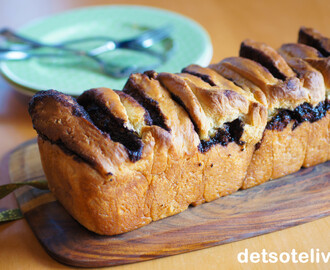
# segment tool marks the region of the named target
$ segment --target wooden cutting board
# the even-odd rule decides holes
[[[144,227],[131,232],[116,236],[101,236],[87,230],[74,220],[48,191],[42,191],[26,187],[16,191],[16,197],[27,221],[40,242],[51,256],[62,263],[75,266],[94,267],[117,265],[153,259],[191,251],[240,240],[298,225],[329,215],[330,211],[330,161],[311,168],[303,169],[296,173],[261,185],[248,190],[240,191],[232,195],[195,207],[191,207],[183,213],[152,223]],[[36,142],[33,140],[25,143],[12,152],[9,165],[10,175],[13,182],[24,181],[44,178]]]

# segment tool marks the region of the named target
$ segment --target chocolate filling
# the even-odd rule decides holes
[[[209,86],[216,86],[216,85],[209,75],[200,73],[198,72],[192,71],[187,68],[183,68],[185,69],[182,69],[182,73],[185,73],[193,75],[200,78],[201,79],[205,82],[209,84],[211,85]]]
[[[167,131],[171,131],[171,129],[166,125],[165,121],[165,117],[161,111],[158,102],[147,96],[145,94],[139,85],[138,85],[131,79],[129,79],[125,86],[123,92],[133,97],[142,106],[147,110],[152,120],[152,124],[160,127],[166,130]],[[150,76],[151,71],[150,71],[145,75]]]
[[[267,124],[266,129],[282,131],[291,121],[295,121],[292,127],[292,131],[303,122],[308,121],[312,123],[319,120],[325,116],[330,107],[329,100],[321,102],[314,107],[310,104],[305,102],[297,107],[293,110],[280,110]]]
[[[141,139],[136,132],[125,127],[122,119],[115,117],[107,107],[101,102],[100,102],[88,94],[88,92],[84,92],[78,99],[79,104],[82,105],[89,115],[93,123],[102,131],[109,134],[111,139],[116,142],[118,142],[125,146],[131,161],[134,162],[138,161],[141,157],[143,148],[143,144]]]
[[[263,137],[262,138],[255,146],[255,151],[259,149],[261,145]]]
[[[239,145],[245,144],[240,139],[244,131],[244,124],[239,118],[233,121],[228,123],[225,123],[223,128],[219,128],[214,136],[208,140],[200,140],[200,144],[198,146],[199,151],[203,153],[207,152],[212,146],[216,144],[220,144],[223,146],[227,146],[231,142],[235,142]],[[188,114],[190,116],[188,109],[186,107],[180,98],[172,93],[171,94],[171,98],[184,108]],[[194,129],[198,135],[199,129],[197,125],[191,117],[190,118],[194,126]]]
[[[286,76],[275,66],[274,61],[273,59],[261,51],[254,48],[243,43],[241,43],[241,45],[239,54],[242,58],[243,57],[247,58],[259,63],[263,66],[267,68],[269,71],[274,77],[284,81],[286,80]]]
[[[227,146],[227,145],[232,142],[236,142],[239,146],[244,144],[244,142],[240,140],[244,130],[244,123],[239,119],[237,119],[231,122],[225,123],[223,128],[219,128],[215,135],[213,137],[206,141],[207,140],[201,140],[199,145],[198,146],[199,151],[203,153],[207,152],[213,145],[219,144],[223,146]]]

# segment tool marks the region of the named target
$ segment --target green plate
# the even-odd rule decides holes
[[[142,6],[120,5],[113,6],[100,6],[73,10],[33,22],[20,29],[20,33],[45,42],[58,42],[82,37],[95,36],[107,36],[117,39],[125,39],[139,34],[147,29],[160,27],[169,23],[174,27],[171,36],[176,48],[172,57],[155,71],[180,72],[183,67],[193,63],[204,66],[208,64],[212,57],[212,47],[210,39],[206,31],[197,23],[190,19],[179,14],[164,10]],[[32,94],[37,91],[48,89],[56,89],[71,95],[78,95],[84,90],[97,87],[107,87],[121,90],[128,78],[117,79],[103,74],[95,63],[88,59],[75,57],[67,59],[37,58],[21,61],[2,61],[0,67],[4,78],[17,89],[26,94]],[[132,63],[141,62],[146,63],[151,60],[142,55],[126,50],[118,50],[109,53],[105,56],[113,63]],[[158,49],[165,45],[159,44]]]

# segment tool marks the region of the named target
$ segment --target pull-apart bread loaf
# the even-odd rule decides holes
[[[228,58],[217,64],[206,67],[191,65],[185,68],[179,74],[147,72],[130,76],[123,90],[118,91],[107,88],[99,88],[86,91],[76,99],[53,90],[39,92],[31,100],[29,110],[34,126],[38,133],[38,141],[43,168],[51,191],[73,217],[88,229],[100,234],[113,235],[130,231],[149,223],[183,211],[190,205],[197,205],[232,193],[241,188],[247,188],[298,170],[303,166],[310,166],[327,160],[329,153],[329,120],[326,116],[326,95],[324,79],[329,80],[329,65],[323,62],[325,58],[320,54],[315,55],[308,50],[317,50],[306,45],[294,44],[297,48],[282,48],[277,52],[265,44],[247,40],[242,43],[240,57]],[[321,141],[315,140],[317,131]],[[298,46],[310,48],[306,51]]]

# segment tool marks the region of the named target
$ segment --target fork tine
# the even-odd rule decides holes
[[[133,39],[132,38],[132,43],[137,44],[143,43],[145,41],[150,39],[159,40],[157,41],[162,40],[167,37],[168,37],[173,28],[173,26],[169,24],[168,24],[161,27],[154,29],[153,29],[146,31],[140,35]]]

